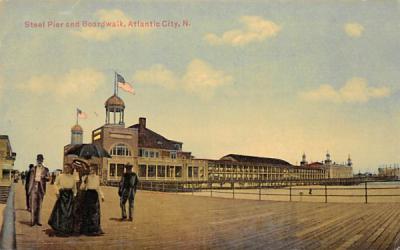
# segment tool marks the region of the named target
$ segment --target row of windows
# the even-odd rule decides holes
[[[199,175],[199,167],[193,167],[189,166],[188,169],[188,177],[192,177],[197,178]]]
[[[142,177],[175,177],[179,178],[182,177],[182,166],[173,166],[157,165],[159,166],[153,165],[139,165],[139,176]]]
[[[160,156],[159,152],[157,151],[150,150],[144,149],[139,149],[139,157],[154,158],[159,158]],[[170,154],[170,158],[175,159],[177,158],[177,152],[175,151],[171,151]]]
[[[109,166],[109,176],[112,177],[121,177],[123,175],[124,171],[124,166],[126,165],[122,164],[117,164],[111,163]]]
[[[113,147],[110,151],[110,155],[119,156],[132,156],[131,152],[127,146],[128,145],[122,144],[117,144],[117,145]]]
[[[159,152],[157,151],[148,150],[144,149],[139,149],[139,157],[144,157],[155,158],[159,158]]]

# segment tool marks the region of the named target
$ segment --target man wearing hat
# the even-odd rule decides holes
[[[35,225],[42,226],[40,219],[40,215],[42,203],[46,190],[46,182],[49,181],[49,172],[48,168],[43,165],[44,158],[42,154],[37,154],[37,165],[30,169],[30,173],[29,188],[28,190],[30,199],[31,217],[31,225],[33,226]]]
[[[120,204],[122,215],[122,220],[125,220],[127,218],[125,205],[128,200],[129,202],[129,220],[132,221],[133,219],[133,210],[135,194],[136,194],[137,185],[139,181],[138,177],[137,177],[136,173],[132,172],[132,167],[129,163],[125,165],[125,171],[126,171],[122,177],[120,182],[119,185],[119,191],[118,193],[120,197]]]

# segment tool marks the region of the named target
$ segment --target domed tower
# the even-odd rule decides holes
[[[328,151],[327,150],[325,162],[326,165],[330,165],[332,162],[330,158],[330,155]]]
[[[83,130],[82,128],[78,123],[71,128],[71,144],[73,145],[78,144],[82,144],[83,142]]]
[[[348,156],[347,162],[347,166],[349,167],[352,167],[352,161],[350,157],[350,153]]]
[[[302,156],[302,161],[300,162],[300,166],[304,166],[308,164],[307,160],[306,159],[306,155],[304,152]]]
[[[124,125],[124,113],[125,105],[122,99],[115,94],[106,100],[105,104],[106,114],[106,119],[105,121],[106,125]]]

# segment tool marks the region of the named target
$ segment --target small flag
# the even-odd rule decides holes
[[[125,79],[120,75],[121,74],[116,73],[117,78],[117,82],[120,83],[126,83]]]
[[[123,78],[120,74],[116,73],[117,83],[118,83],[118,87],[127,92],[132,93],[130,94],[135,94],[135,92],[133,88],[130,84],[125,81],[124,76]]]
[[[78,108],[77,109],[78,118],[85,119],[87,119],[88,115],[84,112]]]
[[[118,82],[118,87],[127,92],[132,93],[130,94],[135,94],[135,92],[133,88],[130,84],[126,83],[124,83]]]

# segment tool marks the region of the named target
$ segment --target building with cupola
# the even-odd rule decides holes
[[[325,161],[319,165],[307,162],[304,152],[300,166],[293,165],[286,161],[278,158],[251,156],[238,154],[229,154],[217,159],[199,159],[194,157],[192,153],[183,149],[183,142],[170,139],[150,129],[146,117],[140,117],[137,124],[125,126],[125,103],[119,95],[115,93],[104,102],[105,114],[105,123],[91,132],[91,143],[100,146],[110,154],[111,158],[93,158],[89,160],[89,164],[95,167],[101,179],[102,184],[113,185],[119,182],[124,172],[124,165],[129,164],[133,165],[133,171],[137,173],[142,182],[151,181],[151,182],[188,181],[218,181],[222,183],[227,182],[253,183],[255,181],[306,180],[319,180],[329,178],[346,178],[352,176],[351,161],[349,157],[349,166],[344,167],[331,162],[329,152]],[[71,129],[71,143],[64,147],[64,153],[74,145],[83,144],[83,129],[77,122]],[[71,162],[78,156],[70,155],[64,155],[64,162]]]
[[[352,178],[353,176],[353,170],[352,166],[353,164],[349,154],[349,157],[348,155],[347,163],[342,163],[342,164],[334,162],[331,160],[331,156],[328,150],[325,156],[325,160],[324,160],[320,162],[313,162],[309,163],[307,162],[305,153],[303,153],[302,158],[300,165],[301,166],[313,168],[320,168],[324,169],[324,178],[327,179],[335,179]]]

